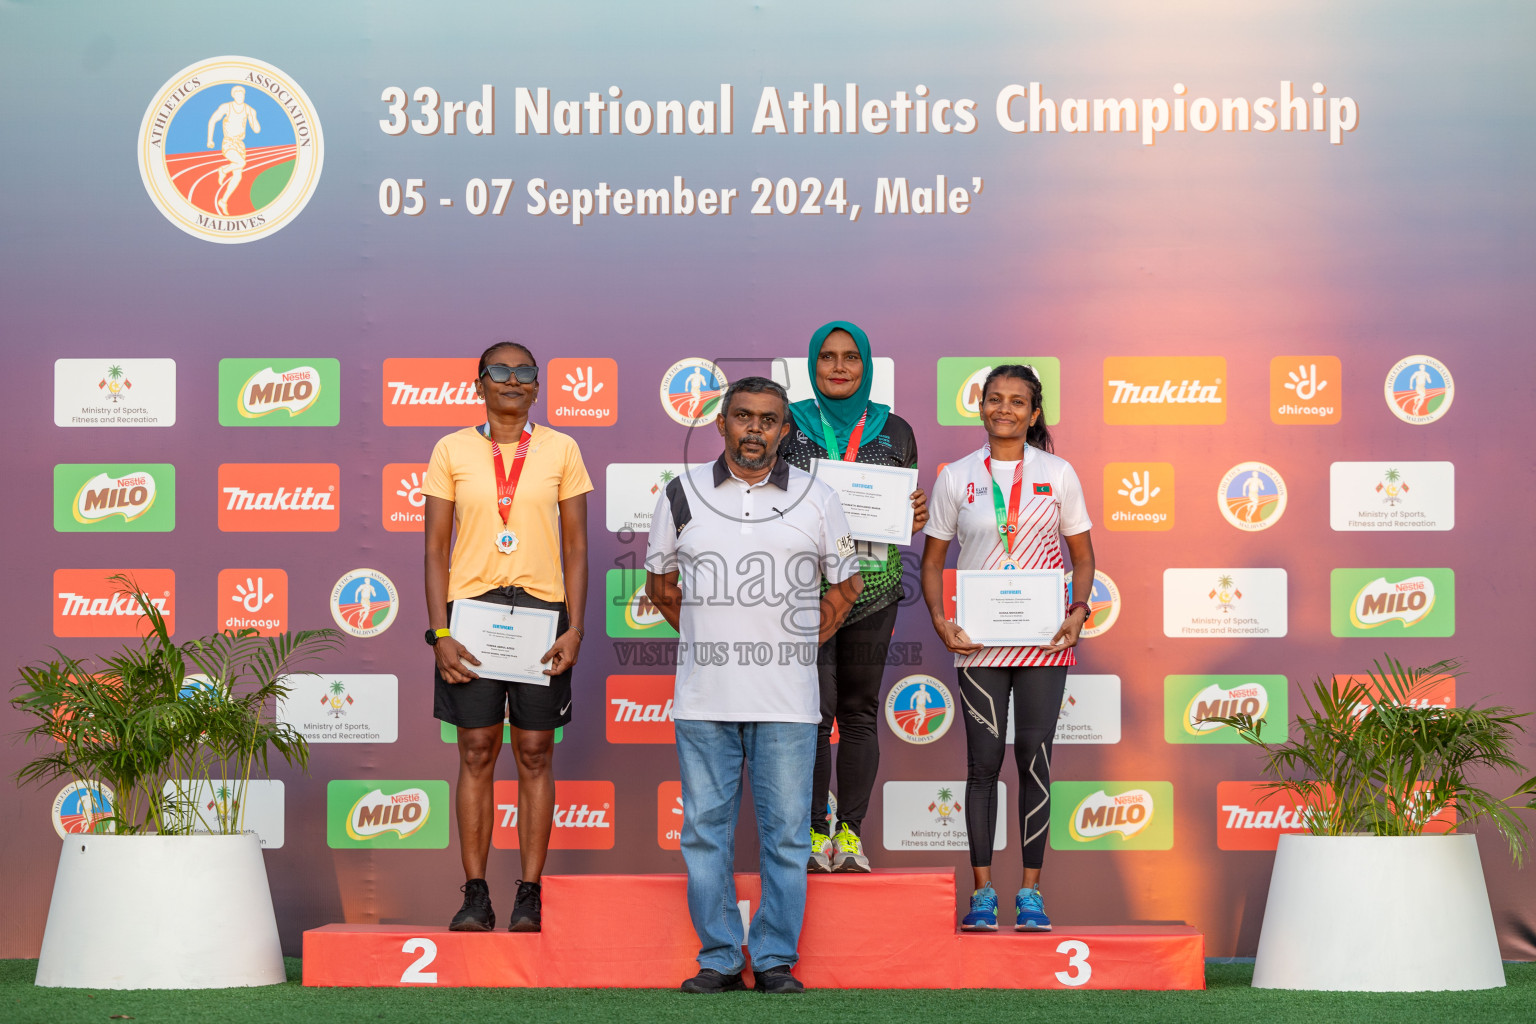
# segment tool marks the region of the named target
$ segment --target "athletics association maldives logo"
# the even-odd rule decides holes
[[[1274,468],[1259,462],[1243,462],[1229,470],[1219,483],[1217,498],[1222,515],[1232,525],[1242,530],[1252,532],[1267,529],[1281,519],[1287,504],[1287,490],[1283,479]]]
[[[395,619],[399,606],[398,593],[392,581],[381,572],[371,569],[357,569],[342,576],[333,587],[330,602],[332,617],[344,631],[356,637],[365,638],[376,636],[388,629]]]
[[[1444,416],[1451,406],[1454,398],[1454,385],[1451,373],[1442,362],[1426,355],[1414,355],[1405,358],[1394,365],[1387,375],[1384,387],[1384,396],[1389,407],[1396,417],[1410,424],[1421,425],[1432,423]]]
[[[249,242],[278,231],[300,213],[316,190],[323,163],[323,137],[315,107],[298,84],[274,66],[248,57],[222,56],[192,64],[167,81],[150,103],[140,129],[137,151],[141,176],[152,200],[165,217],[188,234],[217,243]]]
[[[1089,613],[1080,635],[1080,639],[1091,639],[1099,636],[1108,631],[1117,621],[1121,608],[1121,597],[1117,586],[1111,578],[1101,571],[1095,570],[1093,585],[1088,599]]]
[[[687,427],[697,427],[714,419],[719,401],[729,383],[723,371],[712,362],[701,358],[687,358],[674,363],[665,374],[660,385],[660,397],[667,414],[675,421]]]
[[[113,790],[105,784],[87,781],[74,781],[62,788],[52,803],[52,820],[54,828],[61,838],[83,834],[108,833],[115,831],[115,824],[111,819],[114,813]]]
[[[891,689],[885,702],[885,715],[888,725],[897,736],[909,743],[922,745],[934,742],[947,732],[954,718],[954,706],[952,697],[946,686],[935,678],[925,675],[912,675],[899,680]]]

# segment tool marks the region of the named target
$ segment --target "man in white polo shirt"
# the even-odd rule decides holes
[[[838,627],[862,588],[855,549],[839,499],[833,489],[776,457],[789,423],[785,390],[765,377],[745,377],[729,386],[717,418],[725,454],[672,480],[659,499],[652,523],[646,560],[648,596],[681,636],[673,708],[681,775],[684,816],[681,846],[688,872],[688,907],[701,944],[699,973],[682,984],[685,992],[708,993],[741,989],[743,931],[734,886],[734,831],[740,807],[743,764],[750,777],[761,848],[762,901],[750,928],[750,953],[757,989],[769,992],[801,992],[804,987],[792,974],[804,912],[809,842],[805,831],[820,705],[816,650]]]

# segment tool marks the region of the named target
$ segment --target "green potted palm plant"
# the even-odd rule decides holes
[[[1455,660],[1411,669],[1389,656],[1366,676],[1316,680],[1284,742],[1266,742],[1259,736],[1261,721],[1244,714],[1219,719],[1262,750],[1270,789],[1277,800],[1292,801],[1306,831],[1280,836],[1255,965],[1255,987],[1377,991],[1411,991],[1493,988],[1505,982],[1473,827],[1486,822],[1503,838],[1516,864],[1522,859],[1529,830],[1516,811],[1535,806],[1536,779],[1527,780],[1504,798],[1485,788],[1499,773],[1524,771],[1514,755],[1526,715],[1504,706],[1438,706],[1424,697],[1435,682],[1461,674]]]
[[[262,637],[252,630],[222,632],[180,644],[171,641],[163,615],[128,579],[116,577],[119,587],[135,599],[148,625],[144,638],[105,658],[99,669],[65,655],[23,668],[10,703],[34,722],[22,735],[43,750],[16,773],[22,784],[72,780],[103,794],[108,803],[87,820],[87,832],[65,839],[39,960],[37,985],[116,988],[198,988],[280,983],[286,978],[259,840],[245,819],[252,776],[266,777],[272,756],[306,770],[309,752],[303,736],[274,718],[275,702],[289,692],[287,678],[295,666],[339,645],[339,634],[331,629]]]

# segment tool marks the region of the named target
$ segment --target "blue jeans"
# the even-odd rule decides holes
[[[813,723],[676,721],[676,741],[680,764],[683,807],[681,849],[687,867],[689,912],[701,943],[699,966],[732,975],[745,967],[741,949],[744,939],[733,876],[736,821],[740,810],[743,762],[750,778],[761,849],[762,900],[751,923],[749,949],[755,972],[798,962],[797,946],[804,915],[810,843],[806,829],[817,726]]]

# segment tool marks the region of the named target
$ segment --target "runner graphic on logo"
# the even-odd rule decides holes
[[[933,699],[926,686],[919,684],[910,699],[912,707],[912,731],[916,734],[921,735],[928,715],[928,706]]]
[[[1409,383],[1414,395],[1414,402],[1411,415],[1422,415],[1428,398],[1428,389],[1433,379],[1424,363],[1420,363],[1414,373],[1410,376]]]
[[[703,400],[703,393],[706,383],[704,374],[698,367],[694,367],[686,380],[686,389],[691,397],[686,415],[690,417],[696,417]]]
[[[1260,507],[1260,499],[1263,491],[1264,485],[1257,471],[1253,471],[1241,488],[1247,500],[1243,515],[1250,522],[1254,520]]]
[[[360,626],[369,626],[372,607],[372,601],[375,591],[375,585],[371,578],[365,576],[359,579],[355,593],[358,609],[354,616],[355,623]]]
[[[223,139],[220,148],[227,164],[218,170],[219,189],[215,197],[215,206],[222,215],[229,216],[228,201],[241,179],[246,160],[245,135],[247,125],[258,134],[261,130],[255,109],[244,104],[245,90],[242,86],[234,86],[231,91],[232,100],[217,107],[207,122],[207,148],[214,148],[214,124],[222,118]]]

